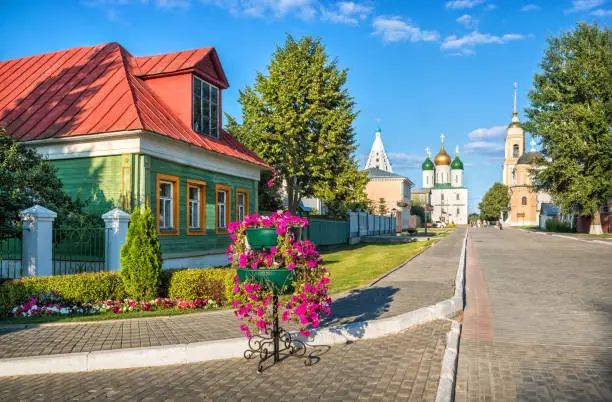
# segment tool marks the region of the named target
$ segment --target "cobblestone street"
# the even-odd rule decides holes
[[[264,400],[273,401],[316,400],[347,401],[360,400],[393,400],[434,401],[438,385],[442,358],[446,344],[446,334],[450,328],[450,321],[435,321],[397,334],[369,341],[361,341],[329,348],[318,347],[314,354],[321,359],[310,368],[305,368],[301,359],[287,359],[260,374],[256,374],[256,362],[235,359],[187,365],[68,374],[38,375],[1,378],[0,399],[8,401],[35,400],[45,401],[82,400],[131,400],[210,401]]]
[[[473,229],[468,243],[467,280],[467,300],[460,346],[455,401],[523,400],[532,401],[612,401],[612,248],[605,245],[591,244],[511,229],[500,231],[493,228]]]

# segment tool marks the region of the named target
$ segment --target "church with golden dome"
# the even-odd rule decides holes
[[[429,200],[432,207],[431,216],[432,222],[441,222],[459,224],[468,224],[468,190],[464,185],[464,167],[463,163],[459,157],[459,146],[456,147],[456,151],[455,158],[451,160],[451,156],[446,151],[444,147],[444,136],[442,133],[440,150],[432,162],[429,148],[427,148],[427,156],[422,165],[422,183],[423,191],[428,191],[430,195]]]

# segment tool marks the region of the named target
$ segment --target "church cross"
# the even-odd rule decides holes
[[[441,141],[443,144],[444,140],[445,137],[443,133],[440,135]]]
[[[430,149],[431,148],[427,147],[426,148],[427,157],[430,157]]]

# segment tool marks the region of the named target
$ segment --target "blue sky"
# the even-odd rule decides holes
[[[527,94],[546,45],[546,38],[572,28],[577,21],[593,21],[608,24],[612,18],[612,0],[461,0],[447,1],[425,0],[334,1],[328,0],[138,0],[6,1],[1,2],[0,60],[80,46],[116,41],[137,57],[213,45],[217,49],[231,86],[223,95],[224,111],[236,116],[240,114],[238,90],[253,82],[256,72],[265,69],[275,45],[283,42],[287,32],[295,36],[314,35],[322,38],[330,54],[338,58],[340,66],[349,68],[348,87],[360,111],[355,126],[360,145],[358,155],[363,162],[372,144],[378,118],[383,131],[383,140],[395,171],[410,178],[417,188],[421,186],[420,166],[428,145],[437,154],[442,131],[446,137],[446,148],[453,153],[456,145],[460,146],[462,158],[466,166],[465,181],[470,190],[470,210],[475,211],[482,195],[496,181],[501,181],[504,131],[512,114],[512,82],[519,81],[518,103],[521,113],[527,102]]]

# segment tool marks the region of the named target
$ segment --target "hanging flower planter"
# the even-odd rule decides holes
[[[286,294],[293,293],[294,289],[292,282],[294,278],[293,271],[289,269],[285,268],[270,269],[264,268],[255,269],[245,268],[238,268],[237,273],[240,283],[254,283],[259,284],[262,288],[270,290],[278,294]]]
[[[246,236],[249,244],[252,249],[259,250],[270,249],[276,246],[278,242],[278,236],[276,228],[247,228],[246,231]]]
[[[248,216],[241,222],[233,222],[228,225],[228,231],[233,242],[227,250],[228,260],[237,270],[234,289],[235,298],[233,302],[235,316],[243,322],[240,327],[249,340],[249,348],[245,353],[246,359],[259,358],[258,372],[264,371],[263,363],[272,358],[275,363],[280,361],[280,354],[304,358],[306,365],[312,364],[312,357],[306,353],[306,345],[279,326],[279,321],[285,322],[294,321],[298,324],[301,336],[309,337],[311,328],[318,328],[323,317],[330,314],[331,298],[326,294],[330,282],[328,270],[323,266],[323,261],[312,242],[300,239],[301,233],[308,224],[308,219],[285,213],[273,213],[271,217],[263,217],[256,214]],[[291,294],[280,303],[278,295]]]

